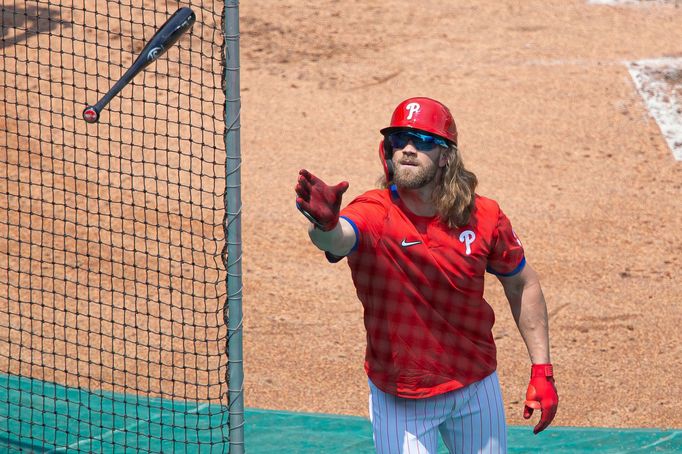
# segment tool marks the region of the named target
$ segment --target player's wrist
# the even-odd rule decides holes
[[[553,377],[553,365],[550,363],[544,363],[540,364],[533,364],[531,368],[531,378],[540,377]]]
[[[335,220],[323,222],[315,221],[317,222],[312,222],[312,229],[320,232],[329,233],[335,230],[339,224],[338,217]]]
[[[330,232],[334,230],[338,226],[339,222],[339,214],[335,213],[333,217],[328,218],[323,221],[319,221],[313,224],[315,228],[324,232]]]

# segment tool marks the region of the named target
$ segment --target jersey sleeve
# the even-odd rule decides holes
[[[524,250],[521,242],[515,233],[509,220],[502,210],[499,210],[497,225],[493,235],[493,241],[488,259],[487,270],[490,273],[499,276],[509,277],[514,275],[521,271],[525,265],[525,259]]]
[[[341,211],[340,216],[349,221],[355,229],[357,234],[368,237],[377,236],[380,232],[385,218],[387,214],[387,209],[380,199],[369,196],[360,196],[355,199]]]
[[[349,254],[361,248],[374,244],[375,240],[379,237],[384,220],[387,214],[387,208],[380,197],[370,193],[366,193],[356,198],[341,211],[340,217],[348,221],[355,231],[356,237],[355,243]],[[326,252],[327,259],[332,263],[340,261],[343,257],[335,256]]]

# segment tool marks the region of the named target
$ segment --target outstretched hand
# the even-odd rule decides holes
[[[341,203],[343,194],[345,193],[349,186],[348,182],[344,181],[334,186],[330,186],[303,168],[299,173],[298,181],[294,191],[297,193],[296,202],[297,208],[314,224],[320,229],[324,231],[332,230],[338,224]]]
[[[558,396],[553,375],[553,369],[551,364],[536,364],[532,366],[530,382],[528,386],[524,408],[523,419],[529,419],[532,415],[534,410],[541,410],[541,415],[540,420],[534,428],[534,435],[548,427],[556,415],[558,404]]]

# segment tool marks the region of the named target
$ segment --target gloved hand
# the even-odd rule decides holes
[[[334,186],[330,186],[303,168],[299,173],[298,181],[295,190],[297,195],[296,202],[297,208],[318,228],[324,231],[332,230],[338,224],[342,195],[345,193],[349,186],[348,182],[344,181]]]
[[[534,410],[541,410],[541,417],[539,422],[534,429],[534,435],[548,427],[554,418],[558,407],[558,396],[553,376],[553,368],[551,364],[532,364],[530,383],[527,390],[523,416],[525,420],[530,418]]]

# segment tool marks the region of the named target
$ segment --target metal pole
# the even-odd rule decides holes
[[[240,116],[239,9],[238,0],[226,0],[224,13],[225,65],[225,113],[226,129],[225,133],[226,155],[226,189],[225,200],[227,224],[226,228],[227,252],[226,265],[227,269],[228,329],[228,384],[229,406],[229,454],[242,454],[244,450],[244,433],[243,354],[242,331],[243,326],[242,297],[241,181]]]

